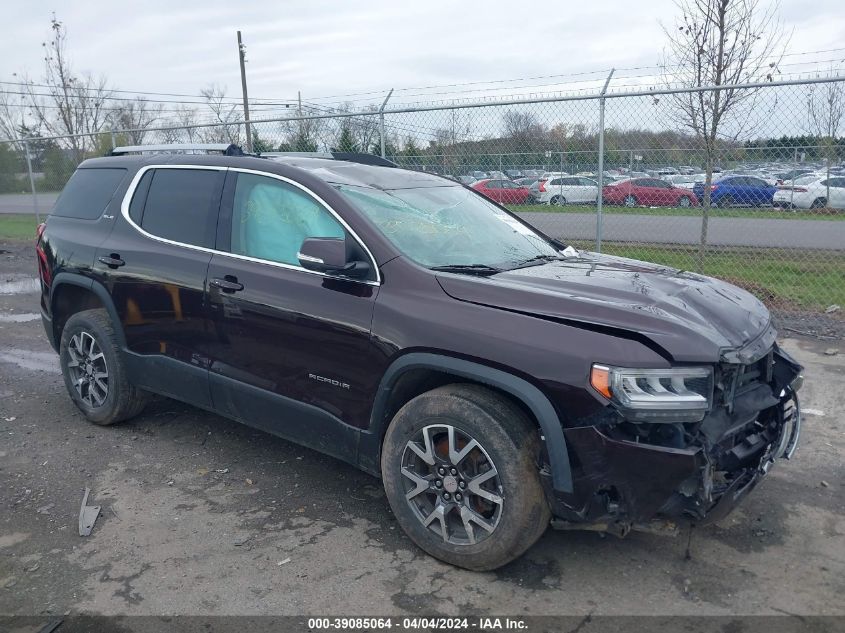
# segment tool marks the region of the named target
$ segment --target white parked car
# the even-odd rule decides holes
[[[780,185],[773,197],[773,205],[777,207],[809,209],[822,208],[826,207],[840,209],[845,209],[845,176],[835,176],[827,177],[823,175],[812,174],[799,177],[794,180],[788,185]]]
[[[598,196],[598,185],[596,181],[590,178],[575,176],[566,176],[562,177],[553,177],[548,180],[539,182],[537,191],[532,193],[537,202],[555,205],[560,205],[570,203],[595,203]]]
[[[692,190],[695,184],[705,182],[705,174],[683,174],[679,175],[668,175],[661,178],[676,187]]]

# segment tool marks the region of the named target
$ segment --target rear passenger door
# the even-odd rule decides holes
[[[127,361],[134,380],[142,387],[203,407],[211,407],[207,373],[208,361],[205,351],[209,330],[204,298],[206,275],[214,243],[220,199],[226,172],[224,167],[166,166],[147,166],[136,174],[121,208],[122,221],[116,222],[114,230],[98,251],[95,266],[110,292],[125,333],[128,348]]]
[[[214,331],[210,377],[214,407],[221,413],[254,426],[345,459],[353,458],[355,450],[353,427],[368,425],[370,401],[361,396],[375,388],[372,367],[377,365],[378,354],[370,340],[371,319],[379,285],[374,261],[371,279],[352,279],[312,272],[300,266],[297,254],[305,238],[354,236],[319,198],[288,178],[231,170],[227,180],[216,248],[210,264],[208,298]]]

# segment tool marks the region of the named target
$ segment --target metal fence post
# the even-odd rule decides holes
[[[113,151],[116,147],[116,138],[114,130],[110,130],[111,142],[111,147]]]
[[[392,94],[393,89],[391,89],[382,104],[379,110],[380,145],[380,154],[382,158],[386,158],[385,143],[385,129],[384,110]]]
[[[602,213],[603,195],[604,145],[604,134],[605,96],[610,81],[614,73],[615,69],[611,69],[609,74],[601,91],[599,101],[599,107],[600,111],[599,118],[598,159],[598,183],[597,206],[596,235],[596,252],[601,252],[601,246],[603,223]]]
[[[28,140],[24,139],[23,143],[24,143],[28,174],[30,183],[34,209],[37,221],[40,225],[40,214],[37,194],[35,185],[30,152]]]

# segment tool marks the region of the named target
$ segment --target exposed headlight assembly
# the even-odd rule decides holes
[[[593,364],[590,381],[593,388],[612,401],[626,418],[632,420],[659,422],[692,422],[701,420],[711,407],[713,390],[713,370],[709,367],[681,367],[665,369],[632,369]]]

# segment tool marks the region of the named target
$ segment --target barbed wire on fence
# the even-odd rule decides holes
[[[845,295],[845,112],[845,78],[834,76],[734,86],[645,89],[586,93],[505,100],[404,105],[355,111],[307,101],[290,116],[250,119],[254,151],[360,151],[384,155],[402,167],[439,173],[477,188],[518,213],[545,232],[585,248],[596,248],[600,235],[602,251],[723,277],[749,290],[768,304],[779,320],[798,330],[820,333],[843,332]],[[83,159],[109,153],[116,144],[223,142],[245,145],[245,121],[229,120],[217,123],[123,129],[69,137],[49,136],[0,142],[0,193],[29,193],[42,213]],[[740,116],[724,121],[708,162],[705,141],[677,120],[675,95],[688,95],[704,100],[723,90],[753,91],[754,98]],[[716,174],[707,211],[702,211],[702,175],[708,163]],[[703,239],[699,226],[709,213],[710,229]]]

